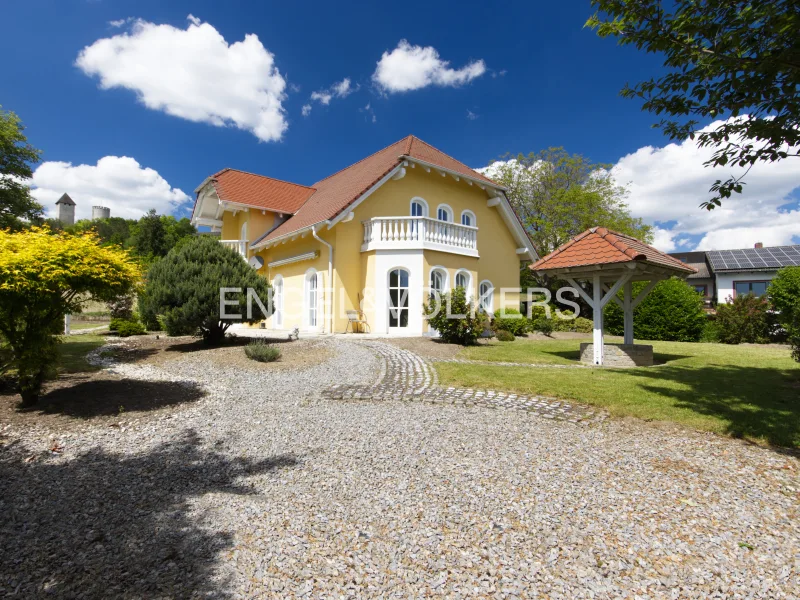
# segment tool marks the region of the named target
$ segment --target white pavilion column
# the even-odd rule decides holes
[[[633,319],[633,309],[632,288],[632,284],[629,280],[624,286],[623,310],[624,316],[624,344],[634,344]]]
[[[600,275],[595,273],[593,280],[593,357],[594,365],[602,365],[604,352],[603,329],[602,289]]]

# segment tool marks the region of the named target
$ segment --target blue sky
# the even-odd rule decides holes
[[[31,0],[5,3],[0,53],[16,58],[4,67],[0,104],[23,117],[30,141],[44,150],[44,164],[34,180],[40,200],[49,205],[53,194],[68,191],[80,205],[105,197],[115,215],[144,210],[147,202],[184,216],[192,205],[176,189],[188,196],[205,177],[227,165],[308,185],[411,132],[473,167],[483,166],[507,152],[530,152],[557,145],[600,162],[618,164],[620,178],[633,187],[630,201],[633,212],[662,227],[658,243],[665,249],[694,247],[705,238],[716,246],[746,246],[755,241],[789,243],[794,235],[789,230],[776,233],[764,215],[793,219],[800,177],[788,169],[764,170],[762,180],[755,179],[750,203],[709,215],[696,209],[716,175],[697,166],[703,159],[690,145],[667,147],[668,140],[651,126],[655,116],[641,112],[639,103],[619,97],[621,86],[662,72],[660,59],[600,38],[582,25],[593,10],[588,2],[510,3],[488,11],[486,3],[440,3],[424,7],[383,3],[155,2],[147,0]],[[393,70],[425,66],[400,59],[428,58],[428,84],[403,92]],[[265,97],[278,103],[270,110],[281,123],[264,126],[256,94],[271,86]],[[190,47],[187,31],[200,26],[207,35]],[[251,65],[234,74],[228,67],[238,58]],[[328,105],[311,98],[313,91],[331,95]],[[247,52],[232,49],[250,33]],[[334,85],[348,78],[350,84],[337,96]],[[104,157],[128,157],[132,162],[107,160],[95,169]],[[384,76],[377,77],[386,54]]]

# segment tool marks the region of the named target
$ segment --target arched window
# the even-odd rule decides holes
[[[283,327],[283,300],[284,296],[283,287],[283,278],[281,275],[277,275],[274,279],[273,284],[273,302],[274,306],[273,311],[273,320],[272,325],[273,329],[279,329]]]
[[[410,210],[410,215],[413,217],[426,217],[428,214],[428,206],[425,200],[419,197],[415,197],[411,199]]]
[[[390,270],[388,280],[389,302],[389,329],[405,328],[408,328],[409,312],[409,271],[400,268]]]
[[[473,212],[468,210],[464,210],[461,215],[461,224],[466,226],[475,227],[476,225],[476,220],[475,216]]]
[[[472,295],[471,284],[471,276],[469,272],[462,269],[457,272],[455,276],[455,287],[464,289],[468,298]]]
[[[479,299],[478,303],[480,308],[485,312],[489,314],[493,313],[493,293],[494,289],[492,283],[487,280],[483,280],[479,286]]]
[[[445,222],[453,222],[453,211],[449,206],[445,204],[440,204],[437,209],[437,220]]]
[[[448,283],[448,275],[446,270],[441,267],[435,267],[431,269],[430,278],[430,283],[431,293],[437,292],[440,295],[447,291]]]
[[[307,327],[313,329],[318,327],[319,285],[319,275],[315,269],[311,268],[307,270],[305,277],[304,310],[304,317]]]

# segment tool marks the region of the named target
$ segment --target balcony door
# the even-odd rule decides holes
[[[409,321],[409,272],[404,269],[397,268],[390,271],[388,281],[389,317],[388,321],[389,325],[389,333],[400,333],[407,330]]]

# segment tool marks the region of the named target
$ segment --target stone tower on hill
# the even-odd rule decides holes
[[[64,193],[56,203],[58,207],[58,220],[60,220],[64,226],[70,226],[74,224],[75,220],[75,202],[70,198],[68,194]]]

